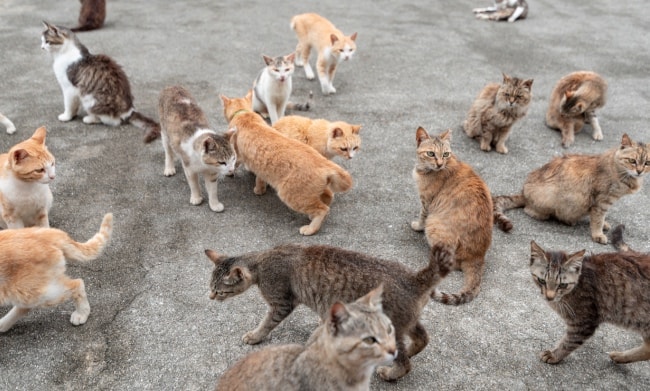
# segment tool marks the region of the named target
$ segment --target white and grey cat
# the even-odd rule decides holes
[[[13,134],[16,130],[16,128],[12,121],[1,113],[0,114],[0,123],[4,125],[6,128],[6,132],[9,134]]]
[[[198,176],[203,175],[209,201],[210,208],[216,212],[224,211],[224,205],[218,200],[217,191],[217,182],[220,176],[233,173],[235,168],[236,156],[229,142],[230,133],[220,135],[209,127],[206,115],[189,92],[184,87],[178,86],[166,87],[161,93],[159,100],[159,112],[162,134],[162,141],[165,153],[165,161],[164,176],[175,176],[174,155],[180,159],[191,191],[190,204],[199,205],[203,202]]]
[[[130,123],[146,131],[144,142],[150,142],[160,136],[160,127],[154,120],[143,115],[135,110],[129,82],[127,77],[121,66],[108,56],[91,54],[70,29],[43,22],[45,27],[41,39],[41,48],[51,54],[53,59],[53,70],[63,93],[64,103],[64,112],[58,116],[59,120],[65,122],[72,120],[77,114],[81,105],[86,112],[83,122],[87,124],[101,123],[112,126],[118,126],[125,122]]]
[[[485,8],[475,8],[473,11],[478,19],[493,20],[497,21],[506,20],[509,22],[513,22],[519,19],[525,19],[527,16],[529,7],[526,0],[495,0],[493,5]]]

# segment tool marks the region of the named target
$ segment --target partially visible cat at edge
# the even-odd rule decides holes
[[[15,133],[16,129],[16,128],[12,121],[1,113],[0,114],[0,123],[4,125],[6,128],[6,133],[11,134]]]
[[[601,323],[610,323],[638,333],[644,338],[642,345],[622,352],[616,351],[608,353],[612,360],[619,364],[650,360],[650,270],[650,255],[628,251],[587,255],[585,249],[572,254],[561,251],[547,251],[531,240],[530,269],[534,283],[540,288],[542,297],[546,300],[550,307],[562,317],[566,325],[566,333],[553,349],[541,352],[540,357],[542,361],[552,365],[560,362],[592,336]]]
[[[103,25],[106,15],[106,0],[80,0],[81,6],[78,21],[78,26],[70,29],[71,31],[76,32],[89,31],[101,28]]]
[[[46,133],[46,127],[39,127],[30,138],[15,145],[6,153],[0,155],[0,227],[9,228],[19,228],[35,226],[44,227],[49,227],[49,211],[52,205],[53,199],[49,184],[55,177],[55,159],[45,145]]]
[[[588,71],[577,71],[569,74],[561,78],[554,87],[551,93],[546,118],[546,126],[561,132],[562,146],[566,148],[573,144],[575,135],[581,130],[586,123],[591,125],[593,131],[592,136],[594,140],[599,141],[603,139],[603,134],[595,110],[605,106],[608,86],[606,81],[597,73]]]
[[[316,67],[323,95],[328,95],[336,92],[333,83],[337,67],[340,63],[351,59],[356,50],[356,42],[357,32],[347,37],[328,20],[316,13],[306,13],[304,14],[296,15],[291,19],[290,26],[296,33],[298,40],[296,51],[295,65],[304,67],[306,78],[311,81],[315,76],[309,61],[311,49],[317,50]]]
[[[623,134],[620,145],[598,155],[571,154],[554,158],[543,166],[531,172],[527,177],[520,194],[494,197],[494,220],[504,232],[509,232],[513,227],[512,222],[503,213],[510,209],[524,207],[524,212],[531,217],[540,220],[554,218],[565,224],[574,225],[584,217],[589,216],[591,237],[597,243],[606,244],[608,240],[603,231],[611,228],[605,219],[606,213],[613,203],[623,196],[637,192],[643,184],[643,176],[650,171],[650,146],[644,143],[632,141],[627,134]]]
[[[345,159],[352,159],[360,148],[361,140],[359,133],[362,125],[352,125],[342,121],[331,122],[323,119],[312,119],[305,117],[292,115],[283,117],[274,124],[273,128],[286,136],[304,143],[311,146],[326,158],[331,159],[335,156],[340,156]]]
[[[389,318],[382,311],[382,285],[350,304],[334,303],[325,315],[323,322],[315,329],[305,346],[295,344],[270,346],[249,354],[226,371],[221,377],[216,387],[216,391],[254,391],[271,390],[294,391],[304,390],[319,391],[355,391],[368,390],[372,374],[378,365],[390,365],[397,355],[394,329]]]
[[[429,254],[429,265],[416,272],[398,262],[388,261],[361,253],[325,245],[313,245],[285,244],[266,250],[234,256],[221,255],[212,250],[206,250],[206,255],[214,264],[210,285],[210,298],[222,301],[241,294],[255,284],[268,306],[268,312],[257,328],[244,334],[243,341],[248,344],[258,344],[300,304],[306,305],[324,319],[328,310],[335,301],[352,302],[383,283],[383,309],[394,325],[398,355],[391,367],[379,367],[376,372],[384,380],[390,381],[403,377],[411,370],[410,357],[415,356],[427,346],[429,339],[426,329],[419,320],[422,309],[430,300],[430,296],[435,287],[448,273],[453,261],[453,253],[440,246],[433,246]],[[407,348],[406,340],[407,336],[411,340]]]
[[[6,332],[33,308],[53,306],[70,299],[74,300],[75,310],[71,315],[70,322],[74,325],[84,324],[89,316],[90,308],[82,279],[70,279],[65,273],[65,260],[82,262],[86,262],[97,259],[111,238],[113,223],[113,215],[109,213],[104,216],[99,232],[85,243],[76,242],[64,231],[51,228],[28,228],[5,230],[0,231],[0,305],[10,304],[14,306],[0,321],[0,332]]]
[[[87,124],[101,123],[111,126],[118,126],[125,122],[130,123],[146,131],[144,140],[147,144],[160,136],[160,125],[152,119],[141,114],[135,110],[129,82],[124,70],[111,58],[103,54],[95,55],[91,54],[72,31],[64,27],[55,26],[43,21],[45,28],[42,34],[42,41],[41,48],[51,54],[53,59],[53,70],[63,93],[64,103],[64,112],[58,116],[59,121],[66,122],[72,120],[79,112],[80,104],[84,109],[87,115],[83,117],[83,122]]]
[[[202,203],[203,199],[199,182],[199,175],[203,176],[211,210],[218,212],[224,211],[224,206],[218,199],[217,187],[219,177],[227,174],[231,174],[235,171],[236,156],[229,142],[232,132],[221,135],[210,128],[206,115],[188,90],[181,86],[172,86],[164,88],[160,95],[158,108],[161,127],[162,140],[165,156],[164,176],[175,176],[174,155],[180,159],[191,192],[190,201],[191,205],[198,205]]]
[[[509,22],[513,22],[517,20],[524,19],[527,17],[529,8],[526,0],[495,0],[493,6],[482,8],[474,8],[473,11],[478,19],[490,20],[497,21],[506,20]]]

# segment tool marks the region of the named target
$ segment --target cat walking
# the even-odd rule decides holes
[[[6,129],[7,134],[11,134],[15,133],[16,129],[16,128],[12,121],[1,113],[0,114],[0,122]]]
[[[453,256],[445,247],[434,245],[429,255],[429,265],[418,271],[413,271],[398,262],[392,262],[360,253],[335,247],[320,245],[309,246],[294,244],[285,244],[266,250],[234,256],[221,255],[212,250],[206,250],[206,255],[214,264],[210,285],[210,298],[222,301],[243,293],[255,284],[269,307],[266,316],[255,329],[246,333],[242,340],[248,344],[258,344],[301,303],[320,314],[321,319],[326,319],[328,309],[337,301],[352,302],[383,283],[383,309],[394,325],[398,353],[393,365],[389,367],[382,366],[376,370],[383,380],[395,380],[407,374],[411,368],[410,359],[425,348],[429,340],[426,330],[419,320],[422,309],[430,301],[429,297],[437,284],[446,276],[452,266]],[[407,336],[411,343],[407,347]]]
[[[524,183],[522,193],[510,196],[498,196],[494,198],[494,207],[495,221],[503,231],[508,232],[513,228],[512,223],[503,213],[510,209],[523,207],[526,214],[538,220],[556,219],[568,225],[574,225],[584,217],[589,216],[591,237],[597,243],[606,244],[608,240],[603,231],[611,228],[605,219],[606,214],[613,203],[623,196],[637,192],[643,184],[643,176],[650,171],[650,147],[644,143],[632,141],[627,134],[623,134],[620,145],[599,155],[570,154],[555,158],[543,166],[531,172]]]
[[[524,0],[495,0],[492,6],[481,8],[474,8],[473,11],[477,19],[499,21],[506,20],[509,22],[513,22],[517,20],[521,20],[527,17],[529,8],[528,3]]]
[[[208,196],[208,202],[211,209],[216,212],[224,211],[224,206],[218,199],[217,189],[219,176],[234,173],[236,160],[236,155],[229,142],[232,132],[221,135],[210,129],[207,118],[203,111],[188,90],[181,86],[171,86],[164,89],[160,94],[158,107],[162,134],[162,141],[165,153],[165,161],[164,176],[175,176],[174,155],[180,159],[191,193],[189,202],[193,205],[199,205],[203,201],[199,181],[199,175],[203,176]]]
[[[306,345],[283,345],[267,347],[247,355],[222,375],[216,387],[216,391],[249,391],[272,390],[295,391],[303,390],[322,391],[340,390],[345,391],[368,390],[371,377],[377,365],[390,365],[397,355],[395,340],[395,330],[390,320],[382,311],[382,287],[380,286],[349,305],[337,302],[332,305],[321,325],[316,328]]]
[[[99,232],[85,243],[79,243],[70,238],[68,234],[58,229],[37,227],[5,230],[0,230],[0,305],[13,305],[12,309],[0,320],[0,332],[6,332],[33,308],[53,306],[70,299],[74,301],[75,309],[69,321],[74,325],[85,324],[90,313],[90,308],[82,279],[70,279],[65,273],[65,261],[89,262],[100,256],[111,237],[113,225],[113,215],[109,213],[104,216]]]
[[[64,112],[58,116],[59,121],[66,122],[71,120],[77,115],[81,104],[86,113],[82,121],[87,124],[101,123],[111,126],[118,126],[125,122],[130,123],[146,131],[144,140],[147,144],[160,136],[160,127],[158,123],[136,111],[133,105],[133,98],[127,76],[121,67],[112,59],[104,54],[93,55],[88,50],[78,39],[72,31],[64,27],[55,26],[43,21],[45,28],[42,34],[42,41],[41,48],[51,54],[53,59],[53,70],[63,93],[64,105]]]

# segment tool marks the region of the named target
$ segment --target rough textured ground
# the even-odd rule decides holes
[[[363,148],[353,161],[340,162],[355,177],[354,189],[337,197],[320,234],[302,238],[297,231],[308,219],[287,209],[272,192],[262,197],[253,195],[254,177],[242,171],[220,183],[219,195],[226,208],[221,214],[189,204],[189,189],[183,176],[163,177],[163,151],[159,141],[143,146],[141,131],[128,125],[115,128],[56,120],[63,107],[61,92],[52,71],[49,56],[40,49],[41,21],[71,25],[77,22],[78,1],[0,0],[0,110],[19,127],[15,135],[0,134],[0,150],[5,151],[44,124],[49,130],[47,144],[58,160],[51,223],[83,241],[96,231],[105,211],[115,213],[115,238],[103,257],[88,266],[70,266],[69,274],[84,278],[93,312],[85,326],[73,327],[68,321],[73,305],[35,311],[0,338],[0,389],[203,390],[212,388],[220,374],[243,355],[256,349],[241,342],[241,336],[257,324],[267,308],[256,290],[221,304],[208,299],[210,263],[202,252],[207,247],[232,255],[288,242],[332,244],[420,267],[426,262],[427,244],[408,224],[420,209],[410,173],[415,160],[415,129],[420,125],[434,132],[454,128],[454,152],[477,169],[495,194],[518,192],[528,172],[563,152],[559,134],[543,126],[549,93],[559,77],[579,69],[597,70],[609,81],[609,101],[600,114],[605,140],[595,143],[588,132],[579,133],[570,152],[595,153],[617,146],[624,131],[637,140],[650,141],[647,126],[650,103],[648,68],[650,62],[647,3],[641,0],[573,2],[531,0],[529,18],[512,24],[475,21],[470,9],[490,3],[484,0],[446,2],[365,0],[349,3],[331,0],[295,2],[189,0],[181,2],[110,0],[105,28],[79,36],[92,53],[107,53],[120,63],[129,74],[138,110],[155,118],[159,91],[170,84],[183,84],[193,93],[218,131],[227,130],[218,95],[242,96],[264,64],[260,54],[283,55],[294,50],[296,39],[288,24],[292,15],[308,11],[321,12],[347,34],[358,31],[358,53],[352,61],[341,65],[334,84],[339,93],[325,98],[299,68],[294,77],[294,98],[299,99],[314,90],[312,117],[362,124]],[[509,212],[516,226],[510,235],[495,230],[480,296],[470,304],[451,308],[431,302],[421,315],[432,341],[413,361],[413,372],[392,385],[373,378],[372,390],[543,389],[650,389],[650,364],[614,365],[605,352],[639,345],[638,335],[607,325],[559,366],[541,363],[537,353],[554,345],[563,334],[564,324],[540,298],[528,275],[529,240],[554,249],[612,251],[589,240],[587,221],[573,227],[535,221],[520,210]],[[460,124],[474,98],[485,83],[501,81],[501,72],[535,80],[529,115],[514,127],[507,156],[484,152],[460,131]],[[650,202],[646,185],[638,194],[621,199],[609,212],[609,221],[627,225],[627,240],[633,248],[650,252]],[[305,341],[319,320],[303,307],[281,324],[261,346]],[[461,285],[462,274],[454,272],[442,285],[453,291]]]

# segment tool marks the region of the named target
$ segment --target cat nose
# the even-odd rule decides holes
[[[213,300],[216,298],[216,292],[210,292],[209,297],[212,301]]]
[[[551,291],[547,290],[545,294],[547,301],[551,301],[555,299],[555,291]]]

